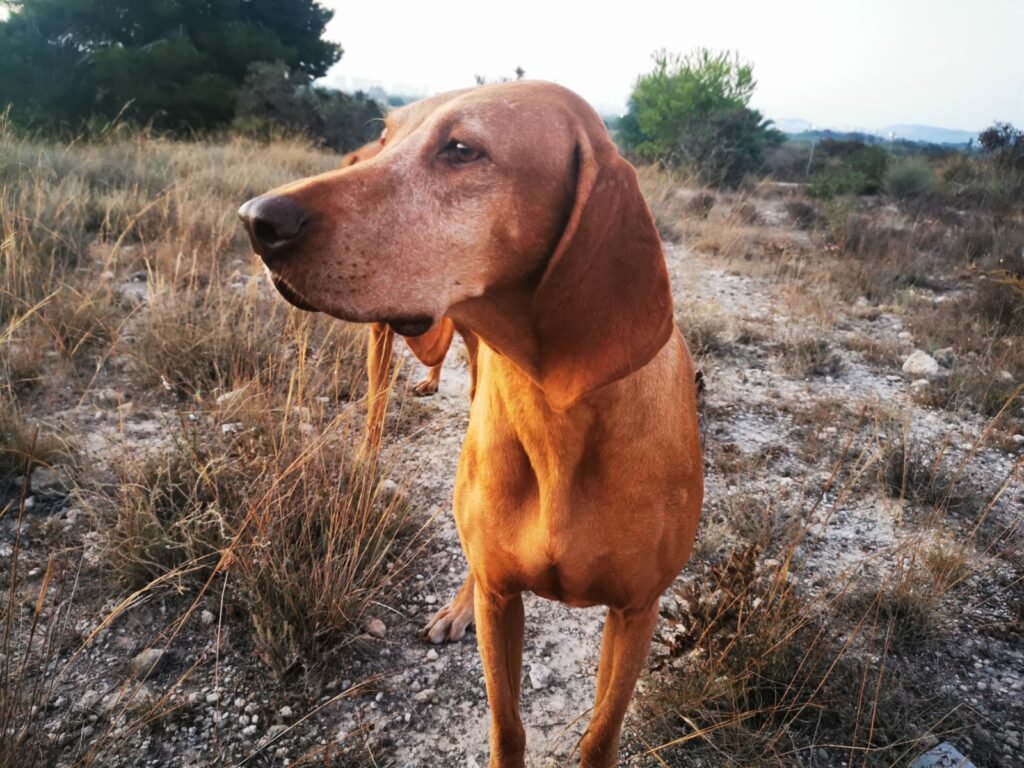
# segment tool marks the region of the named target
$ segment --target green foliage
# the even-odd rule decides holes
[[[655,67],[651,72],[638,78],[630,99],[628,112],[619,123],[619,138],[624,145],[644,159],[693,170],[707,184],[737,186],[745,175],[762,168],[766,148],[781,143],[782,137],[759,112],[747,107],[756,85],[751,64],[739,62],[739,56],[699,49],[687,56],[672,55],[662,50],[654,55]]]
[[[856,194],[861,195],[877,194],[881,189],[885,180],[889,156],[884,148],[853,141],[822,139],[815,148],[815,161],[812,167],[812,176],[808,189],[810,195],[819,199],[829,199],[838,195]]]
[[[283,62],[259,62],[252,65],[248,76],[238,94],[233,126],[238,132],[260,139],[272,139],[280,128],[315,139],[337,151],[346,152],[380,135],[383,112],[378,104],[361,93],[352,96],[341,92],[311,86],[303,75],[290,70]]]
[[[885,188],[888,193],[896,198],[905,199],[920,197],[934,192],[937,186],[935,175],[928,161],[923,158],[904,158],[895,163],[888,169],[885,179]]]
[[[253,61],[279,61],[308,79],[321,76],[341,56],[341,47],[320,38],[333,13],[310,0],[176,0],[172,2],[141,3],[124,0],[24,0],[12,6],[12,16],[0,25],[0,103],[12,104],[12,118],[19,124],[44,130],[75,129],[94,116],[109,119],[121,114],[162,129],[191,130],[226,124],[232,117],[236,90],[241,86]]]
[[[1007,123],[996,122],[979,135],[979,143],[991,163],[994,178],[990,188],[989,202],[998,207],[1011,207],[1024,196],[1024,132]]]

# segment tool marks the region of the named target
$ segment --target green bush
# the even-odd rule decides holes
[[[899,160],[890,167],[885,176],[885,189],[888,194],[900,199],[907,199],[925,196],[935,191],[937,186],[935,174],[930,164],[923,158],[912,157]]]
[[[807,188],[808,195],[817,199],[827,200],[837,196],[855,194],[866,194],[865,190],[870,188],[870,181],[865,174],[845,165],[839,165],[828,168],[813,176]]]
[[[625,148],[647,160],[693,171],[706,185],[737,187],[746,175],[763,168],[766,149],[781,143],[783,138],[759,112],[747,107],[755,87],[751,65],[740,62],[737,56],[700,49],[687,56],[671,55],[664,51],[654,54],[654,70],[638,78],[630,98],[628,112],[618,124],[619,137]]]
[[[882,189],[889,161],[888,153],[882,147],[865,144],[859,141],[844,141],[824,138],[817,146],[812,171],[812,177],[808,191],[811,196],[821,199],[829,199],[838,195],[875,195]]]

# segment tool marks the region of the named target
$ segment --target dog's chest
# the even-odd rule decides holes
[[[457,478],[455,512],[460,534],[474,572],[491,587],[505,592],[528,591],[575,606],[624,603],[635,588],[637,567],[651,565],[651,530],[621,510],[644,507],[630,502],[633,491],[609,480],[615,475],[604,470],[602,455],[586,439],[568,440],[556,451],[532,445],[513,431],[493,425],[484,437],[469,432]]]

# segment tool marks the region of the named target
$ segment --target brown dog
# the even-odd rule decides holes
[[[526,737],[519,715],[524,614],[521,593],[528,591],[575,606],[608,605],[593,714],[580,748],[585,767],[616,764],[621,724],[646,656],[661,596],[689,558],[704,494],[692,360],[674,323],[668,277],[658,234],[631,166],[620,157],[598,115],[578,96],[555,84],[516,81],[433,98],[390,113],[381,153],[365,162],[288,185],[244,204],[240,213],[281,294],[295,305],[352,321],[388,323],[399,334],[416,336],[447,316],[478,338],[476,390],[456,479],[454,513],[471,574],[452,609],[472,596],[491,712],[491,766],[524,766]]]

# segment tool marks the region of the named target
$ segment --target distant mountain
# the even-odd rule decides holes
[[[813,130],[814,126],[812,123],[806,120],[794,118],[786,118],[784,119],[773,120],[773,126],[777,129],[785,133],[801,133]]]
[[[887,138],[893,133],[897,139],[938,144],[966,144],[969,140],[977,140],[977,132],[923,125],[907,124],[897,124],[883,127],[873,133]]]
[[[977,139],[977,132],[914,124],[895,124],[876,129],[860,129],[815,127],[811,122],[801,119],[789,118],[774,121],[775,127],[787,134],[799,134],[807,138],[819,138],[827,135],[836,138],[856,138],[864,141],[868,136],[887,141],[892,137],[898,140],[943,145],[962,145],[973,139]]]

